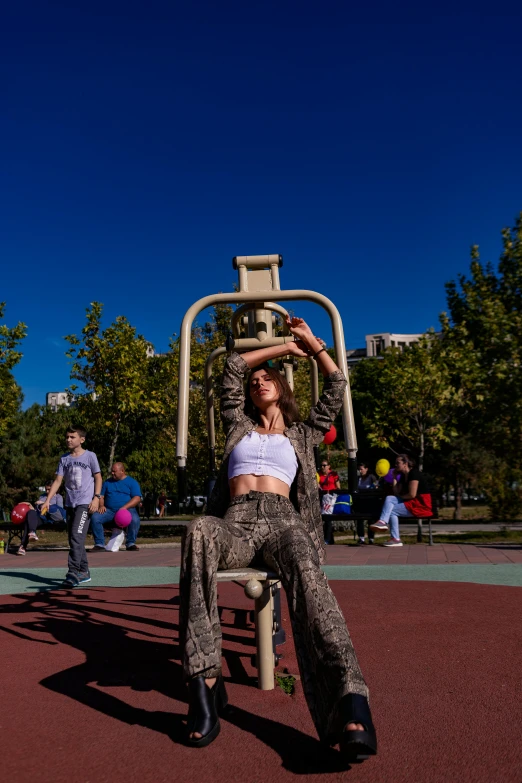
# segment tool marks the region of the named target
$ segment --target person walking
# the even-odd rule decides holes
[[[228,701],[221,671],[221,631],[217,603],[217,570],[249,566],[257,557],[277,572],[287,596],[294,639],[304,693],[319,736],[328,745],[339,745],[348,762],[377,752],[377,741],[368,702],[368,693],[342,613],[320,566],[325,557],[319,497],[317,490],[314,447],[320,443],[342,405],[347,380],[302,318],[286,319],[295,342],[228,356],[222,382],[221,414],[227,440],[221,470],[208,503],[208,514],[189,523],[183,540],[180,582],[180,639],[184,672],[189,689],[189,710],[186,742],[200,748],[215,740],[220,730],[218,711]],[[323,393],[306,421],[300,421],[296,401],[286,379],[266,362],[288,354],[298,357],[314,357],[325,378]],[[250,372],[245,396],[243,377]]]
[[[91,531],[93,535],[95,544],[92,550],[94,552],[106,551],[105,546],[104,525],[112,521],[117,511],[121,509],[127,509],[131,515],[131,522],[126,531],[126,551],[139,551],[136,541],[140,525],[140,517],[138,511],[138,507],[141,501],[141,489],[139,483],[126,473],[125,465],[121,462],[115,462],[111,468],[111,477],[104,482],[101,490],[100,505],[98,511],[91,516]]]
[[[42,513],[48,510],[65,477],[67,523],[69,543],[68,572],[62,584],[64,588],[74,588],[91,581],[85,545],[85,541],[90,521],[90,514],[98,510],[102,480],[98,459],[94,453],[83,448],[87,433],[82,427],[72,426],[67,429],[66,438],[68,453],[63,455],[60,459],[56,475],[47,496]]]

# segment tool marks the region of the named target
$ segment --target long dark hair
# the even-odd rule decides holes
[[[406,454],[398,454],[396,459],[400,459],[400,460],[408,465],[410,469],[414,467],[416,463],[414,459],[408,455]]]
[[[247,381],[247,385],[245,397],[245,414],[259,423],[259,413],[251,398],[250,391],[250,377],[256,372],[263,370],[275,383],[279,396],[277,404],[283,416],[285,426],[290,426],[293,422],[300,421],[299,409],[293,393],[285,377],[277,370],[271,367],[266,363],[252,369]]]

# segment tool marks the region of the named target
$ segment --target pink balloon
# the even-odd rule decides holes
[[[123,508],[116,512],[114,517],[114,521],[117,526],[121,528],[125,528],[129,526],[132,520],[131,512],[127,509]]]

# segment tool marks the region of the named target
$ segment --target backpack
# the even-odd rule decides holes
[[[351,495],[347,494],[338,494],[336,500],[333,511],[334,515],[351,515],[351,508],[352,500]]]

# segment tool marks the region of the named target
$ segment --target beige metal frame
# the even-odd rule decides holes
[[[241,292],[215,294],[201,298],[191,306],[185,315],[181,326],[178,401],[177,434],[176,450],[178,467],[186,468],[188,437],[189,374],[190,370],[190,338],[193,322],[197,315],[206,308],[220,304],[234,304],[261,303],[259,310],[267,310],[270,306],[265,291],[239,291]],[[277,298],[282,301],[309,301],[318,304],[328,313],[332,326],[333,339],[337,363],[348,380],[348,373],[344,337],[340,315],[333,302],[323,295],[313,291],[297,289],[277,291]],[[344,436],[349,458],[356,459],[357,444],[349,384],[349,379],[343,402],[342,411],[343,417]],[[235,341],[235,349],[239,351],[286,343],[294,338],[290,336],[268,338],[261,341],[257,338],[240,338]],[[206,378],[214,359],[218,355],[215,350],[207,363]],[[223,349],[216,349],[222,354]]]
[[[273,589],[280,589],[277,575],[272,572],[250,568],[217,571],[217,582],[230,581],[246,581],[245,592],[248,597],[254,599],[255,626],[256,640],[256,667],[258,671],[258,688],[262,690],[274,690],[274,668],[277,662],[275,655],[273,638],[274,626],[274,610]]]
[[[233,315],[231,324],[235,350],[243,351],[287,343],[294,340],[283,321],[283,336],[273,337],[274,313],[286,316],[288,311],[274,300],[285,301],[312,301],[328,312],[331,322],[336,360],[348,381],[342,407],[344,435],[348,456],[354,471],[357,448],[343,330],[339,313],[332,301],[317,292],[299,289],[280,290],[279,271],[283,259],[279,255],[235,257],[232,262],[239,275],[239,292],[216,294],[201,298],[191,306],[185,315],[181,327],[180,342],[177,433],[178,492],[182,492],[187,462],[190,361],[190,341],[193,322],[197,315],[206,308],[221,304],[233,304],[240,305]],[[277,575],[252,569],[240,569],[235,571],[218,572],[218,581],[249,579],[244,592],[255,599],[257,665],[259,677],[259,687],[264,690],[274,689],[274,666],[278,660],[274,649],[275,637],[273,592]],[[205,389],[211,474],[215,466],[215,432],[212,369],[215,359],[228,350],[224,345],[214,350],[207,359],[205,367]],[[310,358],[311,368],[312,403],[318,400],[318,371],[316,361]],[[285,376],[293,389],[293,357],[282,361]],[[245,332],[249,337],[240,337]]]

